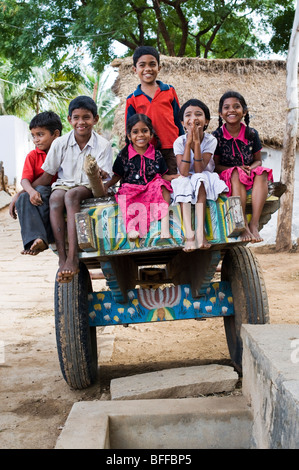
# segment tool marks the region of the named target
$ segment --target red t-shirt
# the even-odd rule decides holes
[[[130,94],[127,98],[126,102],[125,117],[125,122],[127,123],[128,118],[135,114],[139,113],[147,115],[151,120],[154,128],[161,142],[161,149],[172,149],[174,141],[176,140],[178,136],[184,134],[183,128],[178,116],[180,107],[177,95],[173,86],[165,84],[158,80],[157,79],[158,88],[153,99],[151,98],[144,93],[141,89],[141,85],[138,86],[134,93]]]
[[[37,148],[27,154],[24,164],[22,175],[22,179],[28,179],[31,184],[40,176],[45,172],[41,167],[45,160],[47,155],[45,152]],[[55,175],[52,180],[51,184],[56,181],[58,175]]]

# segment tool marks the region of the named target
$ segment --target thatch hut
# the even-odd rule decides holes
[[[211,113],[211,121],[207,132],[211,132],[218,127],[218,107],[219,99],[223,93],[229,90],[239,91],[245,98],[249,107],[250,125],[258,130],[263,146],[262,154],[265,165],[273,169],[275,181],[280,180],[280,167],[286,115],[286,62],[281,60],[235,59],[210,59],[169,57],[161,55],[161,70],[158,77],[162,82],[173,85],[175,88],[181,105],[190,98],[198,98],[207,104]],[[115,59],[111,65],[118,69],[118,76],[113,86],[113,90],[120,101],[115,115],[114,134],[120,137],[119,145],[123,146],[125,135],[125,123],[124,116],[126,99],[128,95],[134,91],[139,83],[138,77],[132,69],[132,57],[121,59]],[[294,208],[299,202],[299,154],[297,154],[295,193],[295,199]],[[299,237],[299,216],[293,215],[294,231],[293,238]],[[273,237],[273,228],[268,227],[272,237],[270,243],[274,242]],[[299,131],[296,142],[299,149]]]
[[[286,78],[286,62],[281,60],[233,59],[216,59],[182,58],[161,56],[161,70],[158,77],[162,82],[174,85],[181,105],[190,98],[198,98],[207,104],[210,109],[212,118],[208,129],[211,133],[218,125],[218,102],[222,94],[228,90],[234,90],[239,92],[246,98],[251,118],[251,125],[257,129],[264,145],[281,149],[285,127],[285,120],[286,100],[285,96]],[[120,143],[123,143],[124,135],[124,116],[125,104],[127,96],[134,91],[139,83],[139,79],[132,69],[132,57],[122,59],[114,59],[112,66],[117,67],[119,73],[113,88],[114,92],[120,100],[116,115],[114,133],[120,137]]]

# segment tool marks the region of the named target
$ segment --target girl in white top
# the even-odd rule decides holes
[[[180,175],[178,178],[172,180],[171,184],[173,189],[173,203],[180,203],[186,235],[184,251],[192,251],[197,248],[202,249],[208,249],[212,245],[207,241],[204,227],[204,223],[206,206],[206,199],[210,199],[216,201],[220,193],[228,191],[226,184],[219,178],[218,174],[213,172],[215,167],[213,156],[217,143],[216,139],[210,134],[204,132],[208,126],[210,119],[210,113],[208,108],[202,101],[195,99],[190,99],[181,107],[180,116],[186,134],[177,138],[173,146],[177,161],[177,164]],[[196,226],[195,233],[192,229],[191,222],[191,204],[195,204]]]

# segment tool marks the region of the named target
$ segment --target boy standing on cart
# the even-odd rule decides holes
[[[184,131],[178,114],[180,109],[179,102],[176,92],[173,86],[164,83],[156,79],[161,68],[160,63],[160,56],[157,50],[150,46],[140,46],[135,51],[133,57],[133,69],[140,79],[140,83],[135,91],[127,97],[125,113],[125,123],[134,114],[145,114],[152,120],[153,127],[159,138],[161,143],[161,152],[168,168],[168,175],[178,176],[176,160],[173,150],[173,143]]]

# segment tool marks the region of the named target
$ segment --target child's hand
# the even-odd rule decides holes
[[[105,179],[109,178],[109,174],[104,170],[99,167],[99,177],[105,180]]]
[[[241,168],[249,177],[251,173],[251,169],[250,166],[246,165],[242,165],[244,166],[241,166]]]
[[[41,196],[39,192],[35,190],[29,194],[30,197],[30,201],[32,205],[39,206],[43,204],[43,201]]]
[[[187,136],[186,143],[191,144],[193,141],[193,130],[194,128],[193,123],[188,127],[186,128],[187,132]]]
[[[203,130],[202,126],[198,125],[199,124],[194,124],[193,129],[193,141],[196,142],[200,142],[202,136]]]
[[[17,213],[15,205],[17,200],[19,196],[19,193],[18,193],[16,194],[15,194],[11,201],[10,205],[9,206],[9,214],[13,219],[17,219]]]

